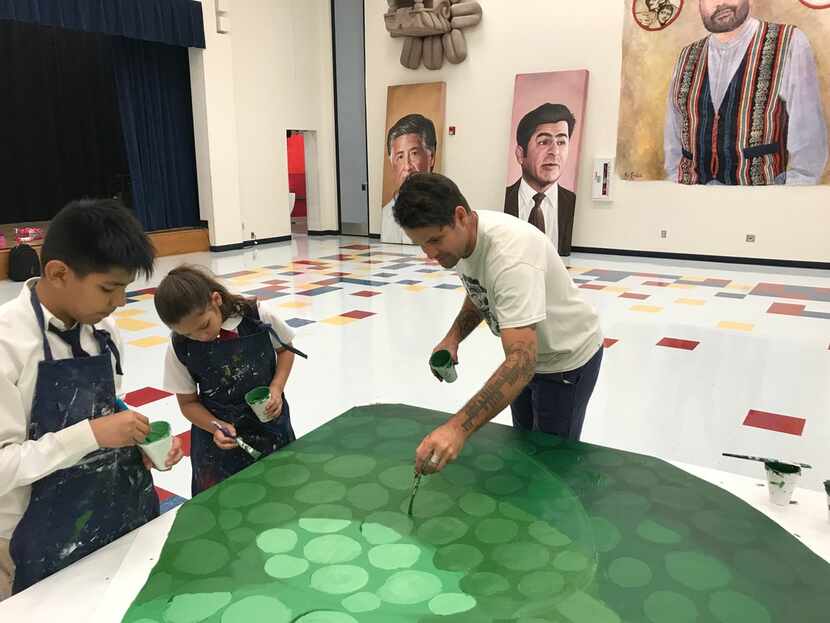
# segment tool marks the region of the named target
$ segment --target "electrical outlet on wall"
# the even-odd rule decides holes
[[[755,234],[747,234],[746,237],[746,242],[749,243],[754,243],[756,242],[756,238]]]
[[[668,231],[664,229],[662,230],[660,230],[660,238],[665,239],[668,237]]]

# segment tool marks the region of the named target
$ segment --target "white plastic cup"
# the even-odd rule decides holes
[[[445,381],[451,383],[457,380],[457,373],[452,356],[448,350],[439,350],[432,354],[429,361],[431,369]]]
[[[765,462],[765,468],[767,477],[770,499],[772,503],[781,506],[788,506],[801,476],[801,466],[775,461],[777,462]]]
[[[172,448],[173,439],[169,423],[165,421],[157,421],[152,423],[150,432],[146,438],[144,443],[138,444],[141,449],[151,460],[156,469],[163,471],[167,471],[171,468],[166,465],[167,458]]]
[[[267,405],[271,398],[270,388],[262,386],[253,389],[245,394],[245,400],[248,405],[261,422],[265,423],[273,419],[273,416],[266,414],[265,410]]]

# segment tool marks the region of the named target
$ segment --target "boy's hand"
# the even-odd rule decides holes
[[[282,390],[271,388],[271,397],[265,407],[265,413],[270,417],[279,417],[281,414],[283,406],[282,394]]]
[[[145,416],[133,411],[123,411],[115,414],[94,419],[89,422],[99,447],[104,448],[118,448],[132,446],[144,441],[150,430],[149,420]]]
[[[236,449],[238,447],[234,438],[226,436],[221,430],[215,429],[213,436],[214,444],[221,449],[226,450]],[[226,422],[218,421],[219,424],[234,436],[237,434],[235,427],[231,424]]]
[[[180,461],[183,457],[183,453],[181,445],[181,440],[177,437],[173,435],[171,449],[166,457],[165,466],[169,469]],[[147,455],[142,452],[142,460],[147,470],[153,469],[155,467],[151,459]]]

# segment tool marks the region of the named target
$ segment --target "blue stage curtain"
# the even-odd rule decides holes
[[[205,48],[204,27],[201,3],[193,0],[0,0],[0,19],[4,19],[95,33],[112,35],[185,47]]]
[[[139,219],[148,231],[199,225],[199,212],[188,54],[187,48],[114,37],[112,41],[112,57],[122,128],[131,177],[132,203]]]

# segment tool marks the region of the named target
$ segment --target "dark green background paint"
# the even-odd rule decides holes
[[[449,415],[401,405],[379,405],[353,409],[182,506],[158,563],[124,619],[128,623],[200,622],[487,623],[506,621],[577,623],[673,623],[699,621],[721,623],[826,622],[830,606],[830,567],[775,523],[731,495],[659,460],[490,424],[471,437],[460,459],[440,474],[423,479],[412,519],[406,516],[415,448],[425,434]]]

